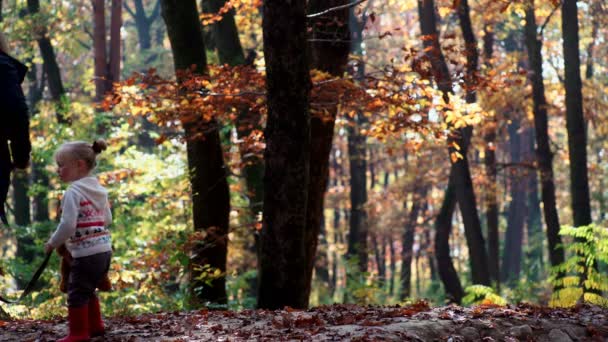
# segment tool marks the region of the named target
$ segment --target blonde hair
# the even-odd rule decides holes
[[[7,40],[4,34],[0,31],[0,51],[6,53],[4,54],[9,54],[9,48]]]
[[[103,140],[99,139],[94,141],[93,144],[82,141],[75,141],[62,144],[56,152],[55,157],[56,161],[59,156],[67,156],[73,160],[83,160],[91,171],[96,165],[96,156],[103,151],[107,149],[107,143]]]

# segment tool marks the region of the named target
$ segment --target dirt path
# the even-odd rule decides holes
[[[148,314],[132,317],[115,317],[106,319],[108,332],[104,338],[96,338],[91,341],[322,341],[546,341],[558,342],[577,341],[608,341],[608,310],[598,307],[584,306],[567,310],[558,310],[525,305],[514,307],[483,307],[465,308],[450,306],[431,309],[422,302],[413,306],[401,307],[364,307],[352,305],[340,305],[324,306],[305,311],[287,309],[274,311],[259,310],[229,311],[200,311]],[[67,329],[65,320],[53,321],[16,321],[0,322],[0,341],[53,341],[63,336]]]

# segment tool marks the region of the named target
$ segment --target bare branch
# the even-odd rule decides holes
[[[159,17],[160,13],[160,0],[157,0],[155,4],[154,8],[151,14],[147,19],[148,23],[150,23],[150,24],[156,20]]]
[[[552,10],[545,20],[545,21],[541,27],[539,32],[538,35],[541,36],[543,35],[543,32],[546,26],[549,22],[556,10],[561,7],[561,0]]]
[[[322,16],[328,13],[356,6],[368,0],[358,0],[352,3],[334,7],[325,10],[317,13],[307,15],[307,18],[313,18],[317,17]]]
[[[136,14],[130,7],[129,8],[128,1],[124,1],[123,4],[123,6],[128,13],[135,19],[136,18]]]

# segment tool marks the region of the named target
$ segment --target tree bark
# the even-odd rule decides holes
[[[194,137],[202,131],[200,123],[183,123],[187,142],[187,154],[192,190],[193,216],[194,230],[206,232],[204,239],[194,247],[190,264],[191,282],[190,287],[194,305],[208,302],[224,304],[227,302],[225,283],[227,248],[227,239],[230,209],[226,167],[224,163],[217,121],[212,120],[203,123],[203,137]],[[206,54],[195,0],[162,0],[161,5],[162,16],[166,24],[173,55],[175,71],[185,70],[195,65],[194,74],[203,75],[206,71]],[[221,271],[222,275],[212,280],[211,286],[197,279],[201,273],[198,268],[205,265]]]
[[[448,138],[449,154],[456,152],[454,144],[460,147],[461,159],[451,164],[449,181],[454,188],[452,192],[446,191],[446,195],[456,196],[462,214],[465,230],[465,234],[470,256],[470,264],[473,282],[477,284],[490,285],[489,270],[487,263],[487,254],[485,248],[485,242],[481,230],[481,226],[477,212],[475,197],[467,157],[467,153],[471,130],[468,126],[451,133]],[[433,70],[433,75],[439,88],[442,92],[444,101],[449,102],[449,93],[453,92],[451,79],[444,55],[441,51],[436,24],[434,0],[419,0],[418,5],[422,35],[431,38],[423,40],[424,47],[429,50],[429,57]],[[438,222],[446,222],[450,220],[453,212],[439,211],[449,218],[438,218]],[[452,228],[441,228],[439,232],[446,233]],[[447,205],[453,200],[449,199],[443,203]],[[471,48],[472,44],[467,44],[467,48]],[[473,54],[469,50],[466,54]],[[454,208],[450,204],[447,208]],[[469,66],[476,65],[471,62]],[[465,37],[467,41],[471,37]]]
[[[359,112],[353,123],[355,127],[350,127],[348,134],[348,152],[350,168],[350,199],[351,205],[350,214],[347,257],[352,258],[356,258],[359,271],[363,272],[367,272],[368,255],[367,238],[368,234],[367,225],[367,215],[364,207],[367,202],[366,161],[366,138],[360,132],[361,128],[360,123],[362,120]]]
[[[358,112],[350,121],[347,131],[347,140],[350,171],[350,202],[351,206],[350,213],[347,257],[356,259],[359,272],[367,272],[368,255],[367,238],[368,233],[367,226],[367,215],[364,207],[367,202],[367,181],[366,138],[361,132],[362,126],[365,120],[362,113]],[[359,81],[363,80],[365,73],[365,64],[363,60],[363,31],[367,18],[367,13],[363,12],[359,18],[352,7],[348,18],[351,41],[350,49],[352,53],[361,57],[353,67],[352,73],[355,80]]]
[[[338,108],[336,97],[336,105],[327,109],[328,115],[320,113],[314,113],[311,117],[311,141],[309,179],[306,227],[306,257],[309,263],[307,270],[307,277],[310,278],[315,257],[320,226],[323,215],[324,198],[329,176],[329,157],[332,145],[335,120]],[[310,23],[313,39],[326,39],[332,37],[338,40],[334,42],[313,42],[309,45],[311,61],[311,67],[339,77],[343,74],[346,68],[350,46],[341,40],[347,40],[349,34],[348,17],[348,9],[342,9],[314,19]],[[313,0],[308,3],[308,12],[317,13],[326,9],[345,4],[348,0],[333,0],[327,1]]]
[[[421,184],[421,180],[418,176],[413,193],[412,200],[412,206],[409,212],[407,222],[404,228],[402,239],[402,250],[401,257],[402,261],[401,276],[401,300],[403,301],[410,297],[411,297],[411,266],[413,254],[413,246],[415,234],[415,230],[417,226],[417,220],[419,216],[425,200],[427,191],[427,185]]]
[[[103,99],[104,95],[107,90],[106,70],[107,66],[106,35],[105,16],[105,0],[93,0],[93,19],[94,23],[93,34],[94,60],[94,69],[96,93],[95,99],[99,104]]]
[[[245,64],[245,56],[241,44],[234,16],[234,9],[224,14],[222,20],[213,24],[213,39],[218,55],[220,64],[227,64],[233,66]],[[245,148],[240,148],[241,161],[245,164],[242,171],[245,181],[249,203],[249,208],[246,220],[254,224],[258,214],[262,212],[264,191],[263,182],[264,168],[263,161],[256,156],[252,156]],[[243,139],[249,136],[254,129],[261,130],[260,119],[260,113],[240,108],[235,124],[238,138]],[[226,0],[209,0],[203,2],[205,11],[216,14],[224,5]],[[258,252],[257,231],[252,229],[252,237],[248,248],[256,257]],[[257,278],[253,278],[249,285],[254,297],[257,293]]]
[[[64,116],[64,109],[62,105],[62,98],[65,94],[65,90],[62,81],[59,65],[58,65],[55,52],[50,40],[46,26],[43,23],[35,27],[35,36],[43,61],[43,67],[46,74],[50,93],[52,99],[55,103],[56,111],[56,118],[59,123],[68,123],[68,120]],[[27,0],[27,5],[30,15],[37,15],[40,11],[40,5],[39,0]]]
[[[307,308],[309,279],[307,272],[309,264],[307,259],[306,232],[311,134],[310,130],[309,97],[311,86],[307,53],[302,53],[307,49],[306,22],[306,0],[296,0],[288,2],[281,0],[265,0],[263,7],[264,18],[263,23],[264,56],[267,70],[267,91],[268,117],[265,132],[266,142],[265,159],[263,227],[260,238],[258,308],[279,309],[288,306],[295,308]]]
[[[440,210],[436,220],[435,227],[436,231],[435,240],[435,252],[439,277],[443,283],[447,298],[450,302],[459,304],[462,300],[464,293],[458,274],[454,267],[450,253],[449,238],[452,228],[452,216],[456,203],[454,192],[455,191],[453,183],[449,181]]]
[[[548,244],[549,258],[552,266],[556,266],[564,262],[564,250],[558,247],[562,242],[559,233],[560,226],[556,203],[555,188],[552,163],[553,153],[550,148],[548,132],[547,101],[546,103],[542,72],[541,38],[537,34],[537,26],[534,11],[534,1],[529,1],[526,11],[525,35],[530,67],[530,80],[532,84],[532,90],[536,145],[536,155],[540,172],[541,192]]]
[[[507,228],[505,236],[505,245],[501,270],[502,272],[502,281],[509,283],[513,283],[519,279],[521,269],[524,220],[526,216],[526,202],[525,181],[526,179],[518,169],[510,169],[509,180],[511,199],[509,204]],[[515,165],[521,163],[521,155],[522,147],[520,131],[520,118],[512,118],[511,123],[508,128],[511,159],[511,163]]]
[[[152,47],[152,40],[151,27],[155,20],[159,17],[160,11],[160,0],[156,1],[149,17],[146,11],[143,0],[133,0],[135,10],[132,10],[128,4],[128,0],[123,3],[126,10],[131,16],[135,22],[135,26],[137,31],[140,52],[145,52]]]
[[[526,174],[526,180],[527,206],[528,207],[527,214],[528,253],[527,257],[530,265],[531,271],[529,275],[532,280],[538,281],[544,269],[543,254],[542,250],[543,244],[541,215],[540,200],[538,194],[538,179],[536,171],[528,171]],[[528,163],[533,162],[535,150],[534,139],[534,128],[528,127],[525,131],[523,137],[522,145],[525,149],[523,160]]]
[[[498,216],[497,176],[495,151],[496,149],[496,137],[497,123],[494,116],[485,128],[484,137],[485,146],[484,147],[484,162],[488,184],[488,188],[485,192],[484,200],[486,209],[487,232],[488,246],[488,264],[490,272],[490,278],[496,284],[496,288],[500,290],[500,269],[499,256],[500,248],[499,243]],[[491,27],[487,25],[483,28],[485,33],[484,40],[484,51],[485,63],[488,68],[491,67],[490,63],[493,54],[494,34]]]
[[[564,80],[569,154],[571,201],[573,217],[573,223],[575,227],[589,225],[592,221],[591,217],[590,200],[587,165],[587,154],[586,149],[587,143],[583,111],[582,84],[580,72],[579,38],[578,27],[577,0],[562,0],[562,19],[563,47],[565,76]]]

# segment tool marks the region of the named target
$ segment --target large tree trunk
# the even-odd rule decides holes
[[[566,120],[568,143],[570,174],[571,204],[574,226],[579,227],[588,225],[592,223],[587,163],[587,137],[583,109],[582,84],[580,73],[580,64],[578,23],[577,0],[562,0],[562,33],[563,41],[565,98],[566,106]],[[586,291],[590,290],[585,283],[588,266],[596,267],[596,263],[592,265],[582,264],[585,270],[580,275],[580,282]]]
[[[588,225],[592,222],[591,215],[587,165],[587,154],[586,149],[587,143],[583,111],[582,84],[580,73],[579,38],[578,27],[577,0],[563,0],[562,5],[562,24],[565,77],[564,81],[565,89],[566,112],[570,165],[570,177],[573,223],[575,227]]]
[[[331,151],[335,120],[338,108],[338,94],[336,94],[335,104],[326,110],[328,115],[316,113],[311,116],[311,139],[310,162],[306,227],[306,257],[308,261],[307,276],[310,282],[316,252],[317,240],[323,214],[324,198],[329,176],[329,156]],[[341,76],[345,71],[350,47],[347,41],[349,36],[348,15],[348,9],[345,8],[311,20],[312,38],[317,40],[310,43],[311,66],[316,69],[327,72],[337,77]],[[346,4],[348,0],[333,0],[327,1],[313,0],[308,3],[310,13],[317,13],[330,8]],[[337,40],[333,42],[323,41],[329,38]]]
[[[501,270],[503,281],[511,283],[519,279],[521,269],[524,222],[526,215],[526,178],[522,176],[522,173],[517,167],[509,172],[509,180],[511,199],[509,204],[508,215],[507,230],[505,236],[505,245]],[[511,163],[515,165],[521,163],[521,155],[522,147],[520,131],[520,118],[512,118],[511,123],[508,128],[511,159]]]
[[[496,147],[496,140],[497,122],[494,116],[485,128],[484,137],[485,146],[484,147],[484,162],[488,185],[485,194],[484,200],[486,208],[487,233],[488,245],[488,263],[491,280],[496,283],[496,289],[500,288],[500,275],[499,255],[500,251],[498,225],[498,210],[496,155],[495,153]],[[490,67],[490,62],[493,53],[494,37],[493,29],[487,26],[484,29],[484,50],[485,64]]]
[[[195,122],[183,124],[187,141],[187,154],[192,190],[193,214],[194,230],[206,232],[204,239],[194,247],[190,268],[191,276],[191,288],[194,304],[209,302],[225,304],[227,302],[225,284],[225,278],[227,250],[227,239],[230,209],[226,167],[224,163],[217,121],[211,120],[202,124]],[[206,68],[205,47],[203,41],[195,0],[161,0],[162,15],[166,25],[172,49],[175,68],[176,71],[188,69],[191,65],[195,65],[194,74],[205,74]],[[199,280],[200,268],[205,265],[221,271],[222,275],[212,280],[210,285],[205,283],[205,279]],[[201,137],[192,138],[202,130],[206,133]]]
[[[532,84],[532,90],[536,145],[536,156],[540,173],[541,189],[541,193],[545,223],[548,226],[546,231],[549,251],[549,258],[552,266],[556,266],[564,262],[564,250],[558,247],[562,243],[559,234],[560,227],[558,213],[556,207],[556,201],[552,162],[553,158],[553,153],[550,148],[548,132],[547,101],[546,103],[542,72],[542,64],[541,43],[537,34],[537,28],[534,11],[534,4],[531,0],[526,10],[526,18],[525,33],[529,62],[531,70],[530,75],[530,80]]]
[[[309,95],[311,85],[307,53],[303,53],[307,47],[306,22],[306,0],[296,0],[288,2],[280,0],[264,0],[263,12],[264,55],[267,69],[267,91],[268,117],[265,132],[266,142],[265,159],[263,227],[260,238],[258,308],[277,309],[287,306],[294,308],[304,308],[308,306],[309,283],[306,239],[310,152],[310,132]]]

